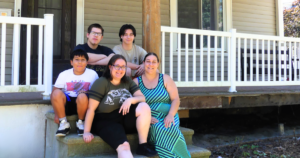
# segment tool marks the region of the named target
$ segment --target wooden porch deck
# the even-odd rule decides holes
[[[178,88],[181,100],[181,104],[180,109],[196,109],[219,108],[236,108],[247,107],[270,106],[280,106],[285,105],[300,104],[300,86],[278,86],[250,87],[244,86],[246,87],[237,87],[238,92],[234,93],[228,92],[229,87],[184,87]],[[51,104],[50,100],[43,100],[41,92],[24,92],[22,93],[0,93],[0,106],[11,105],[34,104]]]

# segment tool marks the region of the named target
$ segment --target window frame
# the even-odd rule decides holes
[[[232,0],[223,0],[223,31],[228,32],[231,28],[232,30]],[[170,0],[170,26],[173,27],[178,27],[178,0]],[[173,36],[173,50],[177,52],[178,52],[178,47],[177,36]],[[202,20],[202,7],[200,7],[201,12],[200,14]],[[215,50],[213,49],[215,48],[211,48],[211,51]],[[196,48],[197,51],[201,49],[198,48],[198,49]],[[198,4],[202,6],[202,3]],[[207,48],[204,48],[204,50],[207,50]],[[199,21],[201,21],[200,23],[203,21],[201,20]],[[202,26],[201,24],[200,26]]]

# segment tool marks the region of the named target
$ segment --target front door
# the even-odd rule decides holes
[[[54,83],[57,77],[60,72],[71,67],[69,58],[71,50],[75,47],[76,41],[76,0],[22,0],[22,17],[29,17],[44,18],[44,14],[54,14],[54,19],[53,42],[53,81]],[[31,46],[32,50],[31,55],[31,73],[30,77],[31,79],[30,84],[37,84],[38,60],[38,26],[33,26],[31,32],[32,32],[31,39]],[[26,64],[26,34],[27,26],[21,26],[21,50],[20,54],[21,58],[20,62],[20,84],[25,84]]]

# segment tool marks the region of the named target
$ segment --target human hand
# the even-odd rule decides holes
[[[122,110],[122,115],[127,115],[125,114],[129,113],[129,111],[131,104],[131,98],[129,98],[125,100],[120,108],[119,112],[120,114]]]
[[[78,95],[82,93],[86,93],[88,92],[83,89],[79,90],[77,93]]]
[[[94,137],[93,134],[92,134],[89,132],[85,132],[83,135],[83,139],[85,143],[88,143],[92,141]]]
[[[151,124],[154,124],[159,122],[155,117],[151,117]]]
[[[144,65],[142,65],[144,64],[140,65],[135,74],[135,76],[140,76],[144,73],[145,69],[144,70]]]
[[[166,128],[171,127],[172,123],[174,124],[172,125],[175,125],[174,116],[173,116],[169,114],[165,117],[164,122]]]

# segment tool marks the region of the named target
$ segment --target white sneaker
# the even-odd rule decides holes
[[[83,135],[84,131],[84,121],[83,121],[79,119],[76,123],[77,131],[78,135],[81,136]]]
[[[65,135],[69,134],[69,132],[71,128],[69,122],[64,121],[66,120],[61,120],[63,121],[60,121],[59,127],[56,133],[56,136],[67,136]]]

